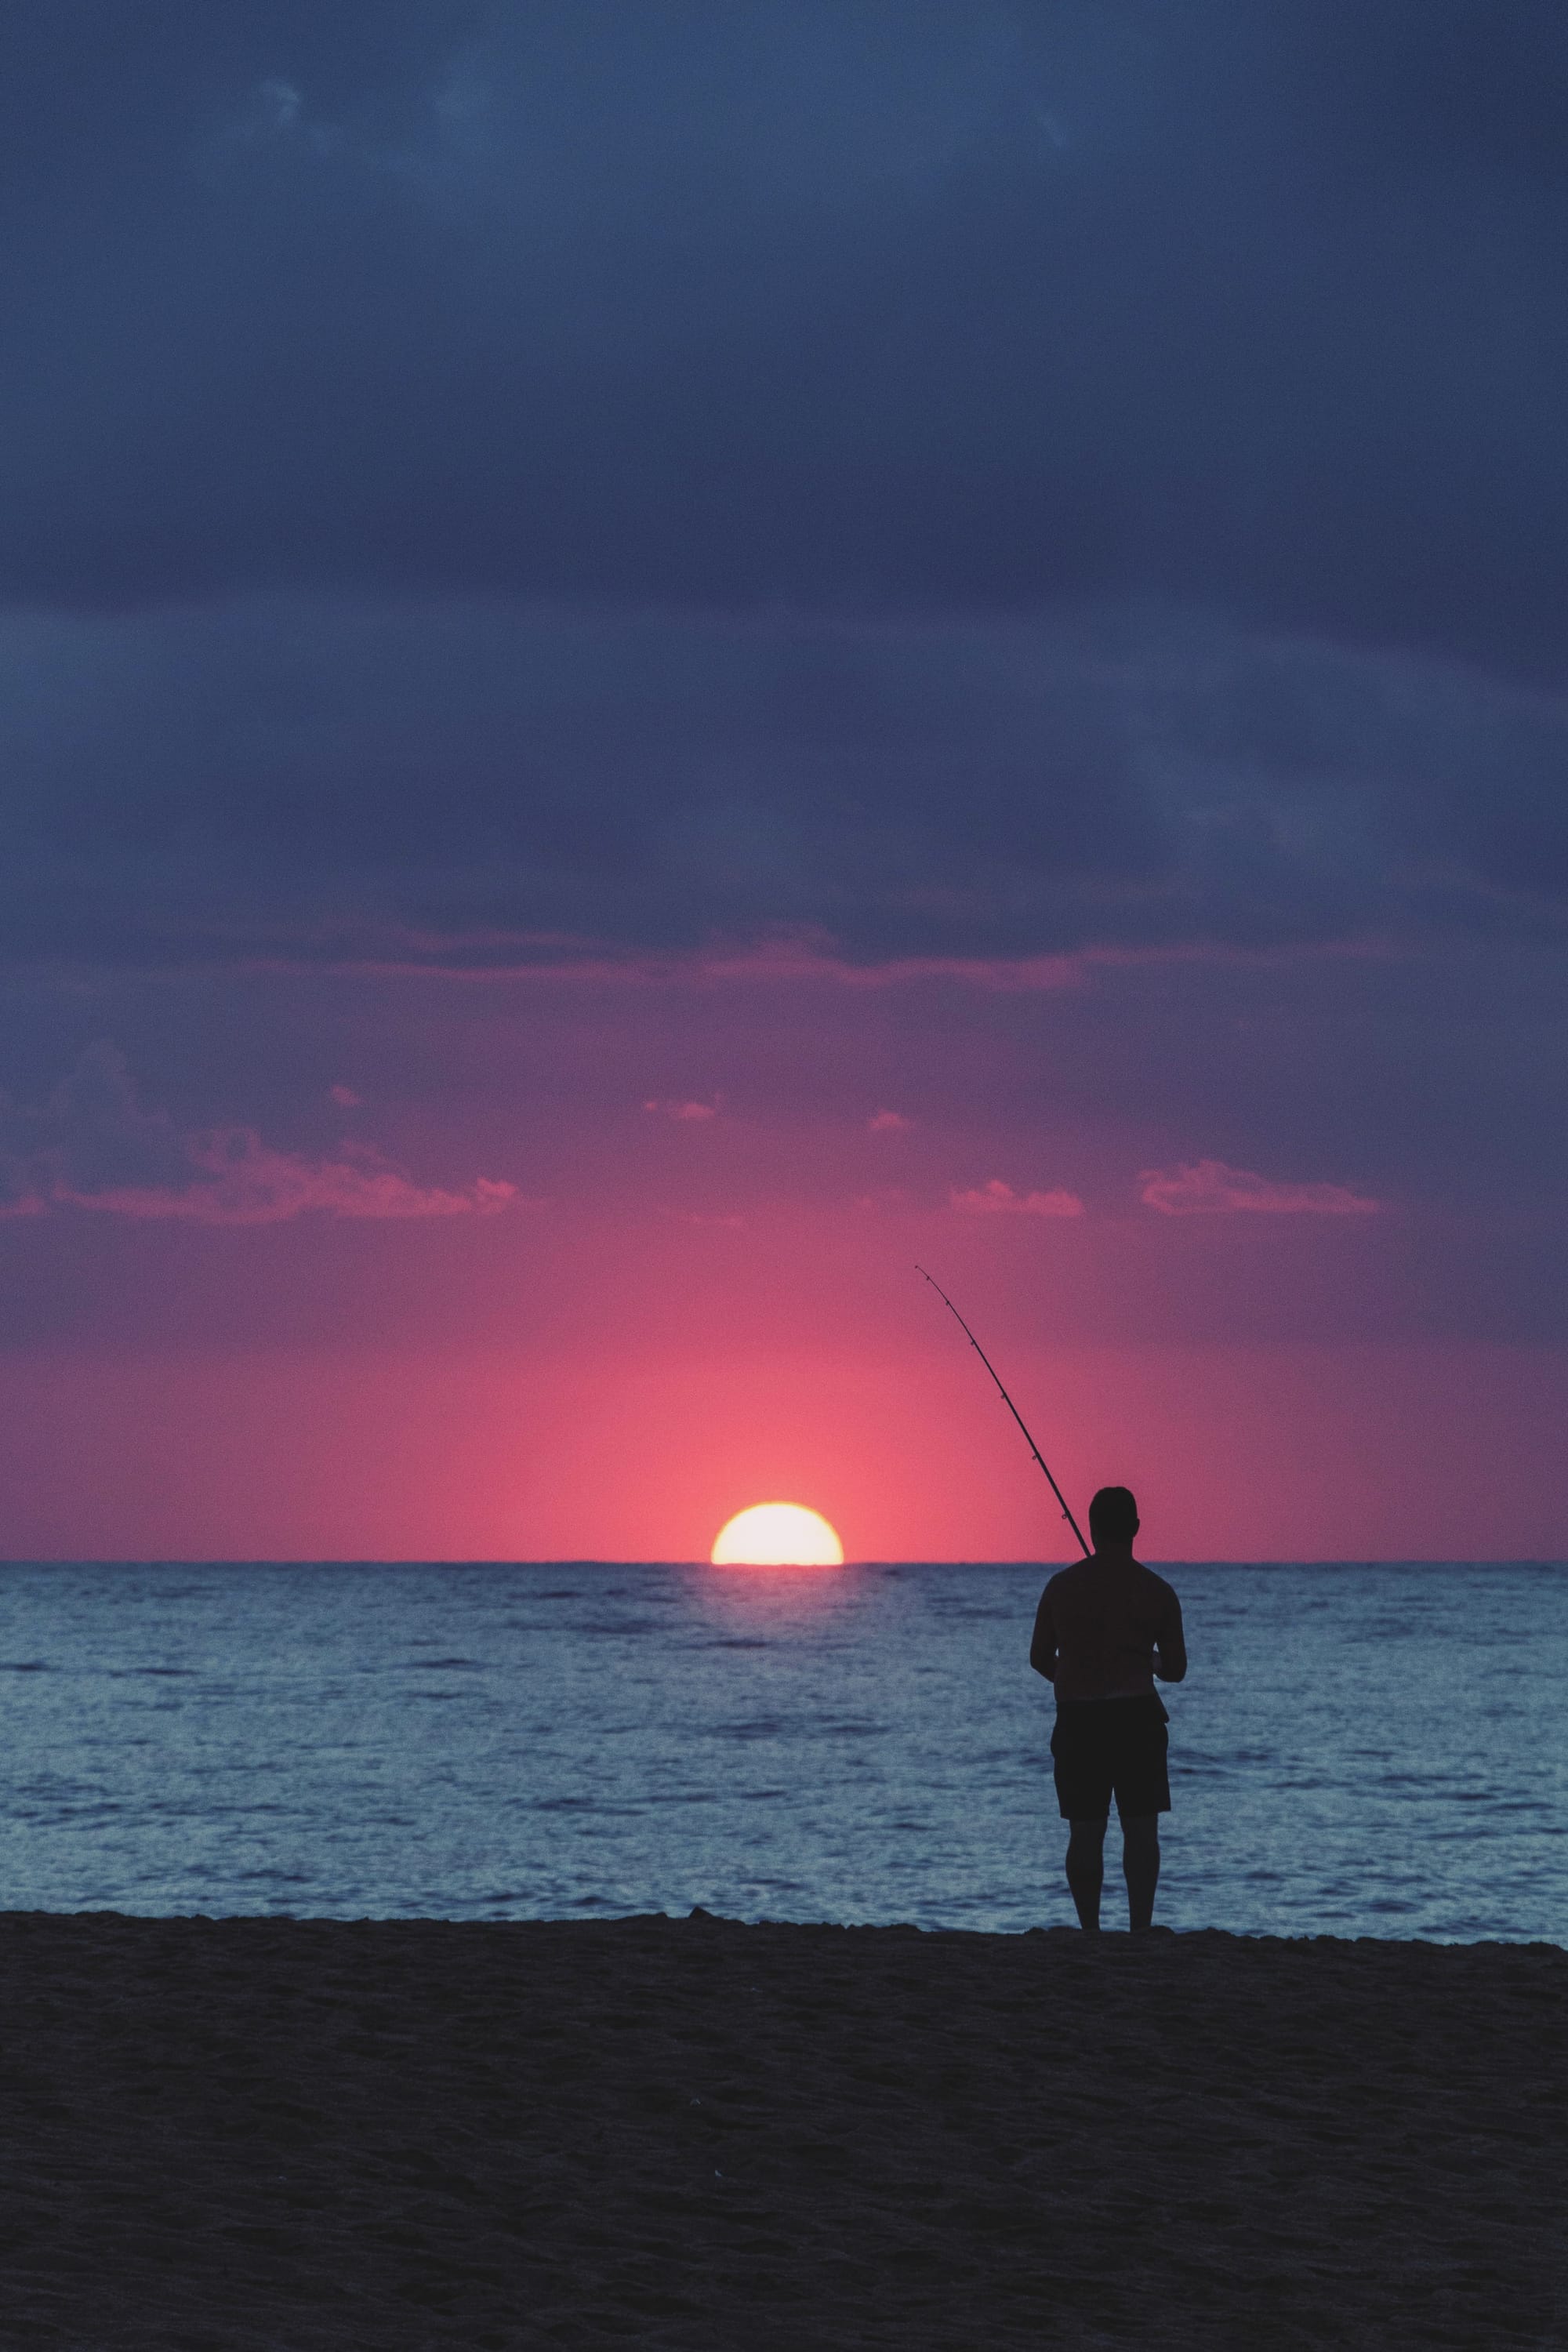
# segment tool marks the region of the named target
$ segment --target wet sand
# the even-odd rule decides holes
[[[1563,2228],[1565,1953],[1556,1948],[1243,1940],[1215,1934],[1087,1940],[1066,1929],[1014,1937],[658,1920],[550,1925],[160,1920],[13,1914],[0,1918],[0,2344],[168,2351],[648,2345],[697,2352],[1065,2346],[1413,2347],[1568,2344]]]

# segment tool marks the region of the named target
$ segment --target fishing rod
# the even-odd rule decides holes
[[[1016,1423],[1061,1509],[1062,1517],[1071,1528],[1086,1557],[1092,1557],[1091,1550],[1045,1460],[1007,1391],[967,1324],[951,1299],[927,1271],[917,1264],[916,1269],[931,1286],[955,1318],[989,1374]]]

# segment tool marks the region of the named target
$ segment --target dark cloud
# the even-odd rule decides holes
[[[935,624],[593,618],[471,605],[414,609],[276,603],[220,609],[0,621],[0,761],[9,779],[0,894],[9,960],[140,964],[383,962],[487,967],[656,957],[789,942],[860,963],[1156,950],[1426,945],[1455,936],[1561,940],[1568,890],[1568,709],[1560,698],[1401,655],[1369,655],[1164,617]]]
[[[67,0],[0,25],[7,334],[28,359],[0,406],[0,588],[13,598],[85,604],[322,585],[742,607],[779,600],[987,608],[1151,594],[1344,639],[1413,642],[1527,668],[1558,662],[1568,569],[1560,256],[1568,218],[1567,68],[1560,14],[1542,0],[1070,1],[885,8],[865,0],[535,0],[535,5],[278,0]]]
[[[1061,4],[724,0],[65,0],[0,19],[0,278],[16,367],[0,395],[0,656],[5,940],[11,958],[163,965],[266,959],[493,965],[801,941],[860,962],[1559,934],[1568,869],[1561,662],[1568,548],[1561,258],[1568,215],[1568,37],[1545,1],[1061,0]]]

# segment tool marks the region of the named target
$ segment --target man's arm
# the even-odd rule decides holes
[[[1173,1591],[1162,1619],[1155,1643],[1154,1672],[1159,1678],[1173,1683],[1183,1681],[1188,1669],[1179,1601]]]
[[[1047,1680],[1054,1682],[1058,1653],[1053,1621],[1048,1603],[1048,1586],[1038,1603],[1029,1656],[1030,1666]]]

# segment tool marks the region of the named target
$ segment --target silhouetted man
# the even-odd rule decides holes
[[[1089,1507],[1093,1555],[1058,1572],[1048,1581],[1038,1606],[1030,1654],[1030,1664],[1056,1686],[1057,1713],[1051,1745],[1059,1811],[1070,1827],[1065,1871],[1081,1928],[1098,1932],[1103,1874],[1103,1843],[1113,1793],[1121,1820],[1131,1929],[1142,1930],[1151,1924],[1160,1864],[1157,1816],[1171,1808],[1166,1760],[1168,1718],[1152,1677],[1178,1683],[1187,1671],[1180,1607],[1174,1589],[1131,1556],[1141,1520],[1131,1491],[1117,1486],[1100,1489]]]

